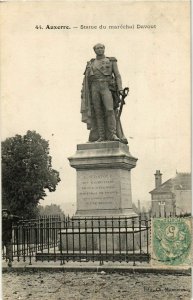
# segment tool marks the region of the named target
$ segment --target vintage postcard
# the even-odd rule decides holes
[[[9,1],[1,2],[0,13],[1,65],[0,69],[1,101],[2,206],[2,299],[95,299],[191,299],[192,233],[191,150],[191,9],[189,0],[145,1]]]

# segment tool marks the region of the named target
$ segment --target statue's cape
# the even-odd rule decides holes
[[[81,106],[82,122],[87,123],[87,129],[91,129],[91,97],[88,80],[88,72],[86,67],[86,70],[84,74],[85,75],[83,81],[81,93]]]

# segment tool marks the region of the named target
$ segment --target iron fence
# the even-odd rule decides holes
[[[29,260],[29,264],[39,261],[60,261],[60,264],[70,261],[94,261],[99,261],[101,265],[106,261],[133,262],[134,266],[137,261],[141,262],[150,260],[149,248],[150,238],[150,220],[139,217],[106,217],[102,218],[90,217],[85,218],[75,217],[56,217],[52,216],[43,218],[36,220],[29,220],[21,221],[13,226],[12,243],[12,253],[13,259],[17,259],[17,261],[24,261]],[[5,254],[3,251],[3,256],[5,259]]]

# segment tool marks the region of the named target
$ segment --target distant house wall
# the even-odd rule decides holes
[[[160,217],[169,216],[174,214],[174,207],[173,203],[174,199],[173,198],[172,193],[166,193],[162,194],[152,194],[152,216],[155,217]]]
[[[187,213],[191,213],[192,209],[192,197],[191,190],[177,190],[175,191],[176,201],[176,213],[177,215]]]

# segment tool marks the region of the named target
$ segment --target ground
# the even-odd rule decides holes
[[[40,271],[32,272],[34,271],[18,272],[7,272],[2,274],[3,296],[3,300],[24,300],[29,299],[33,300],[37,299],[48,300],[111,300],[117,299],[140,300],[149,300],[153,299],[160,300],[160,299],[167,300],[191,300],[191,276],[185,275],[173,275],[137,273],[133,274],[125,273],[105,273],[104,271],[96,273],[86,272],[63,272],[49,271],[51,272]]]

